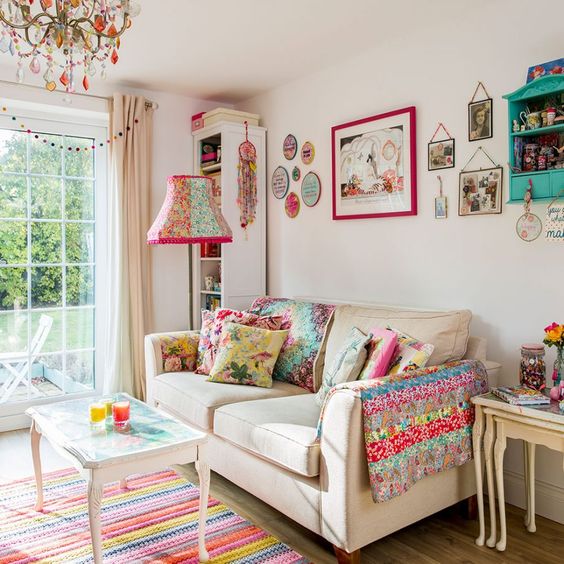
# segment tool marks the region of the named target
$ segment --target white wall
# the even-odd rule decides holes
[[[399,38],[389,44],[355,54],[348,61],[270,91],[236,107],[259,113],[268,131],[268,180],[278,164],[291,169],[298,161],[287,162],[282,155],[282,139],[292,132],[300,144],[309,139],[316,146],[316,159],[310,168],[299,164],[303,174],[312,169],[320,175],[323,188],[321,200],[315,208],[303,208],[294,221],[285,216],[283,203],[268,195],[268,290],[271,295],[304,295],[436,308],[468,308],[473,311],[472,334],[488,337],[490,358],[504,363],[502,382],[514,385],[518,380],[519,347],[522,343],[542,340],[544,326],[553,320],[564,322],[564,303],[561,290],[564,277],[564,247],[541,240],[527,244],[516,237],[515,222],[523,210],[519,205],[504,206],[502,216],[457,217],[458,172],[480,143],[467,142],[467,105],[478,80],[483,81],[494,100],[494,138],[481,143],[494,159],[506,164],[508,156],[506,102],[500,96],[524,85],[527,66],[563,56],[561,18],[535,17],[536,40],[518,41],[518,32],[529,30],[530,2],[450,2],[446,12],[429,11],[428,21],[421,21],[418,29],[401,33],[402,21],[378,22],[375,14],[375,42],[379,25],[397,25]],[[410,105],[417,106],[417,170],[419,213],[416,217],[339,221],[331,220],[331,126]],[[456,139],[456,169],[441,171],[449,206],[449,219],[438,221],[433,218],[433,198],[438,193],[437,172],[427,172],[426,144],[441,120]],[[540,447],[537,466],[539,512],[564,522],[564,481],[561,456]],[[506,455],[506,468],[521,475],[520,448],[512,447]],[[354,31],[342,27],[343,48],[354,50]],[[557,14],[558,1],[543,4],[543,14]],[[510,502],[519,503],[516,491],[509,492]],[[536,205],[535,211],[542,218],[545,206]],[[547,355],[549,365],[555,356],[552,350]],[[299,192],[299,185],[292,182],[292,188]],[[486,160],[475,163],[486,167]]]

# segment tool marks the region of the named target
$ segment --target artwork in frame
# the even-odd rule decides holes
[[[503,167],[493,167],[488,169],[483,169],[472,171],[461,171],[459,177],[459,215],[464,216],[468,215],[501,214],[502,208]]]
[[[455,167],[455,139],[445,139],[443,140],[430,142],[428,145],[428,170],[430,171]]]
[[[447,200],[446,196],[439,196],[435,198],[435,219],[447,219]]]
[[[468,133],[469,141],[476,141],[493,137],[493,102],[491,98],[468,103]]]
[[[416,154],[416,108],[412,106],[335,126],[332,131],[333,220],[338,220],[417,215]]]

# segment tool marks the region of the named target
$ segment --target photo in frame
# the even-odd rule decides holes
[[[332,169],[333,191],[332,197],[333,219],[338,220],[417,215],[416,150],[416,131],[415,127],[416,108],[412,106],[354,121],[332,127]]]
[[[503,168],[500,166],[472,171],[461,171],[459,177],[459,215],[464,216],[468,215],[501,214],[502,208]]]
[[[446,196],[436,196],[435,199],[435,219],[447,219],[447,200]]]
[[[477,141],[493,137],[493,101],[490,97],[479,101],[473,101],[468,104],[468,137],[469,141]]]
[[[429,142],[428,147],[428,170],[431,171],[455,167],[455,140],[452,138],[437,141]]]

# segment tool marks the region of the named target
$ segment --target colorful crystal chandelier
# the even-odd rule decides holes
[[[43,75],[47,91],[56,90],[58,80],[68,93],[75,92],[75,77],[81,75],[84,90],[89,90],[89,79],[97,73],[97,65],[101,70],[101,76],[105,79],[107,59],[114,65],[119,61],[120,38],[131,25],[131,18],[139,15],[140,7],[134,0],[0,0],[0,52],[19,57],[16,75],[19,84],[24,81],[24,65],[29,59],[29,70],[34,74],[40,74],[43,61],[47,67]]]

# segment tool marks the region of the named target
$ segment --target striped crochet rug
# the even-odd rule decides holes
[[[103,563],[198,563],[197,541],[199,492],[197,487],[180,477],[172,469],[156,473],[133,476],[128,479],[128,489],[121,490],[118,483],[108,484],[105,490],[102,509]],[[87,511],[86,484],[73,469],[44,474],[45,503],[43,513],[34,512],[35,492],[35,481],[31,478],[0,485],[0,564],[54,563],[61,562],[85,563],[93,561]],[[212,563],[269,563],[273,564],[306,563],[305,559],[265,531],[253,525],[216,500],[209,498],[206,544]]]

